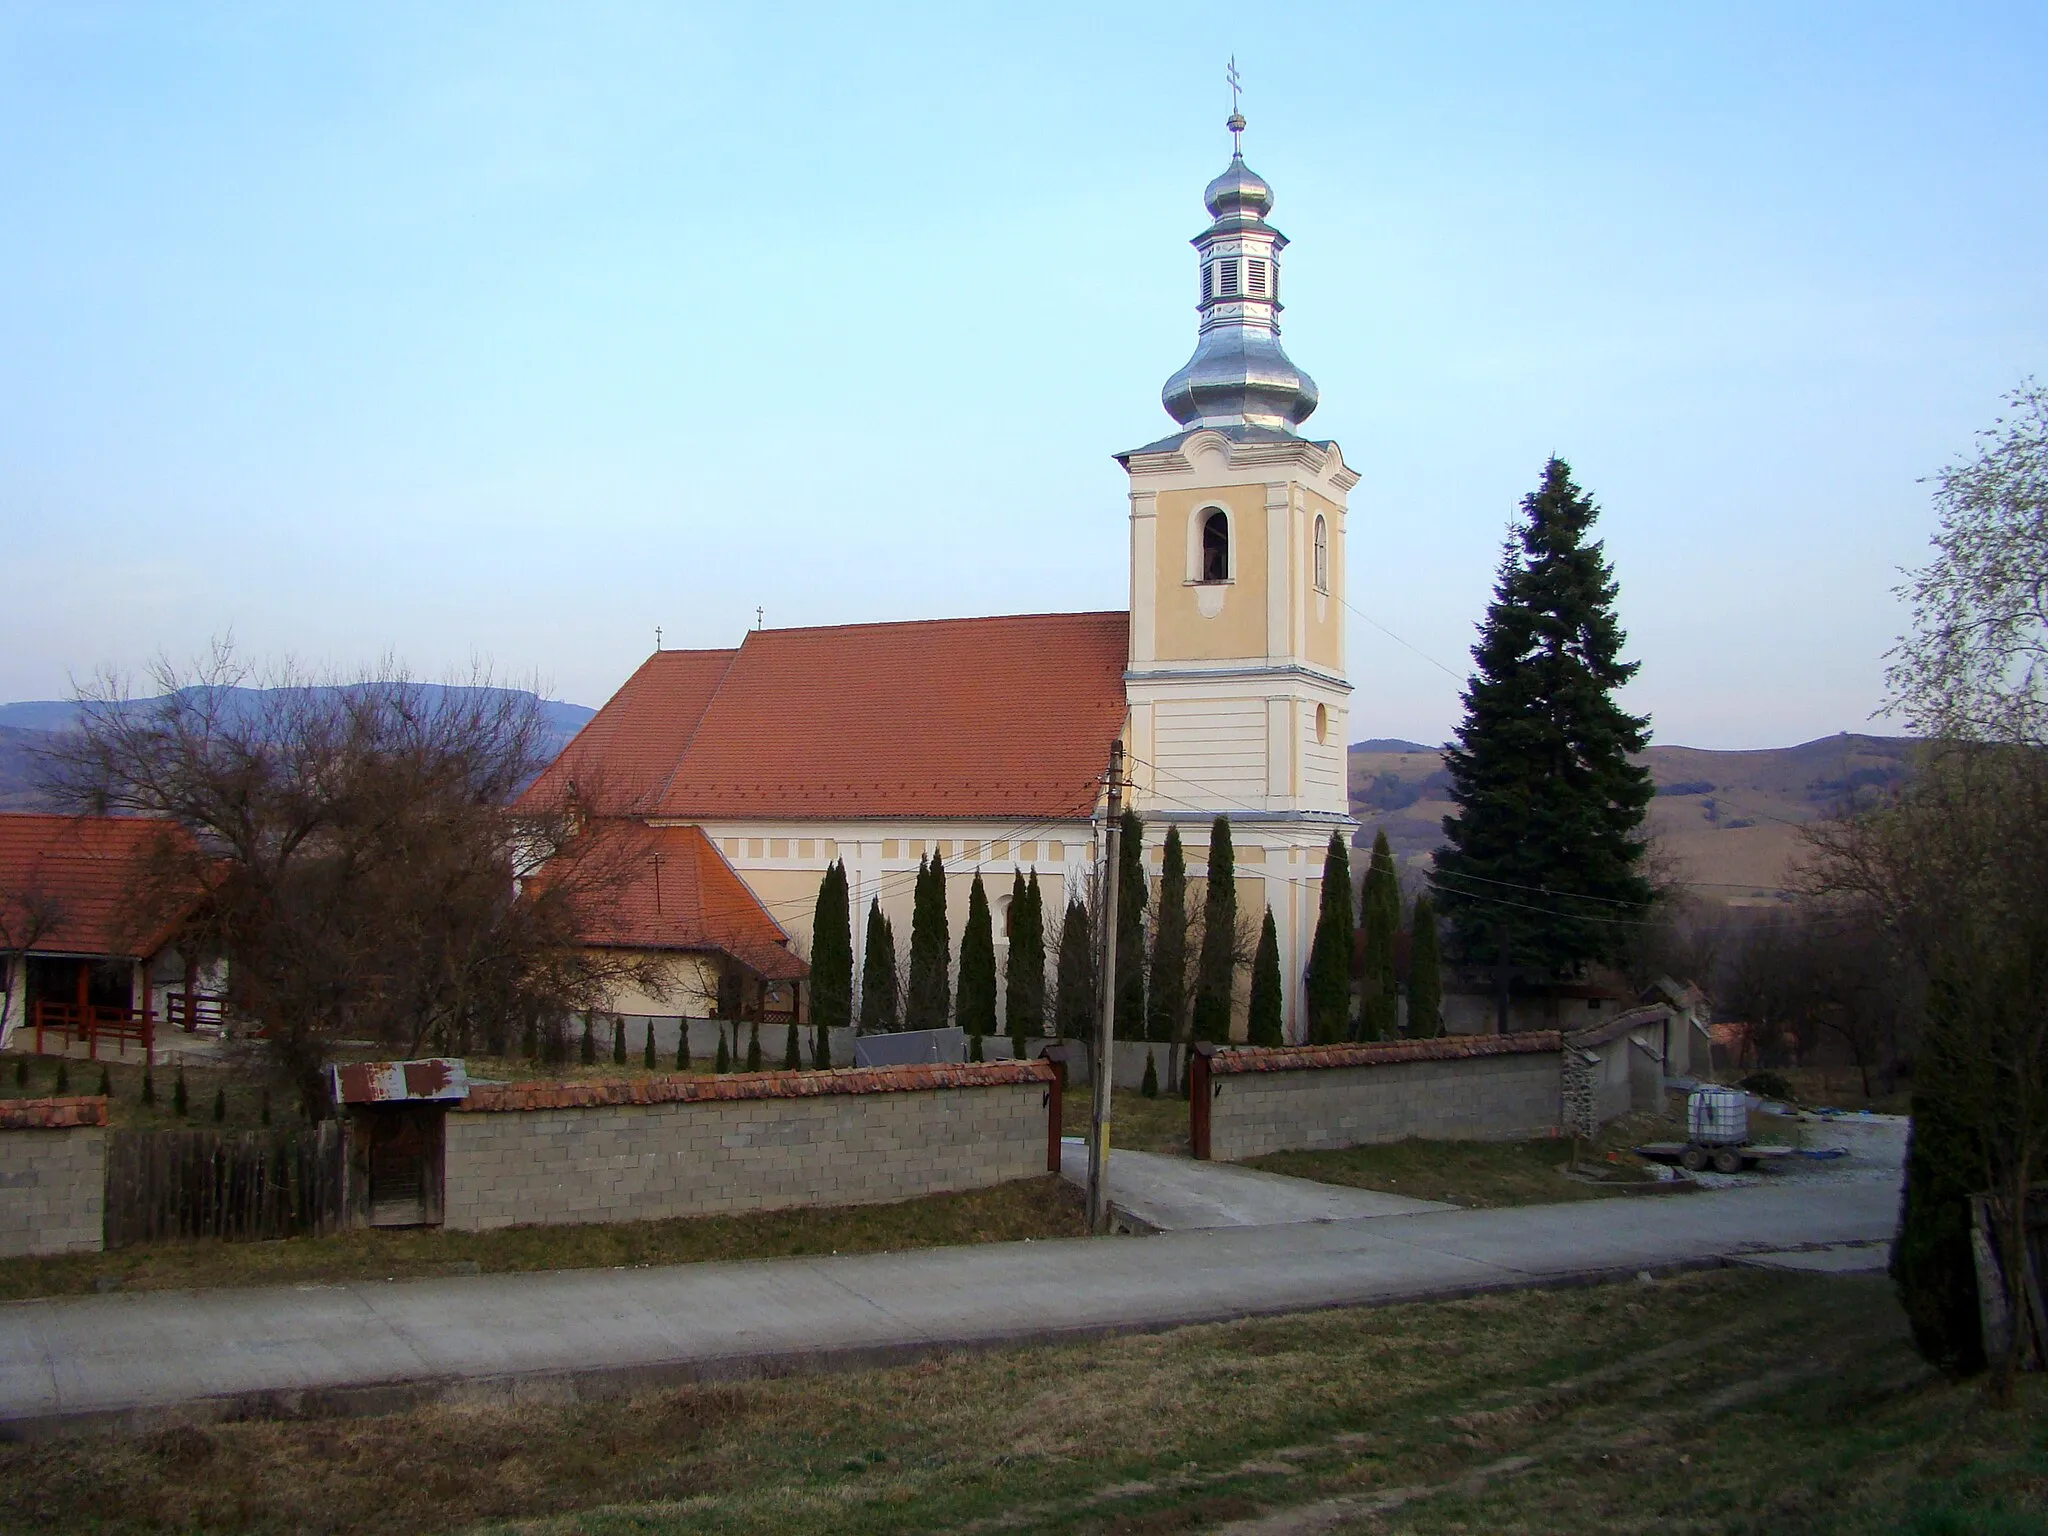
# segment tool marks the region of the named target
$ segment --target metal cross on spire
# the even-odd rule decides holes
[[[1247,123],[1240,110],[1241,79],[1233,54],[1229,58],[1226,73],[1232,96],[1232,111],[1226,125],[1233,135],[1233,156],[1241,156],[1241,135]]]

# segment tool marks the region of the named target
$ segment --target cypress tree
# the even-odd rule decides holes
[[[1250,1045],[1276,1047],[1284,1044],[1283,1023],[1284,1001],[1275,921],[1270,906],[1265,912],[1253,964],[1248,1017],[1247,1040]]]
[[[624,1065],[627,1058],[625,1027],[622,1017],[614,1016],[612,1028],[612,1060],[615,1065]]]
[[[57,1063],[53,1086],[53,1092],[60,1095],[68,1093],[70,1085],[68,1071],[68,1059],[59,1056]]]
[[[891,1031],[897,1027],[897,988],[896,951],[892,928],[876,897],[872,901],[866,929],[858,1030],[863,1034]]]
[[[1928,988],[1926,1030],[1915,1063],[1904,1195],[1888,1268],[1918,1351],[1932,1364],[1953,1374],[1974,1373],[1985,1366],[1971,1234],[1970,1194],[1982,1190],[1984,1161],[1978,1139],[1966,1115],[1959,1113],[1949,1086],[1958,1072],[1956,1032],[1947,1026],[1952,1005],[1949,985],[1937,975]]]
[[[815,903],[811,947],[810,999],[813,1023],[822,1027],[844,1027],[852,1022],[853,957],[851,936],[849,886],[843,862],[835,859],[824,873]]]
[[[1009,911],[1009,938],[1005,972],[1005,1021],[1016,1058],[1026,1055],[1026,1039],[1042,1034],[1044,1014],[1045,962],[1042,919],[1035,877],[1028,883],[1021,869],[1014,874]]]
[[[225,1122],[226,1115],[226,1101],[224,1087],[217,1089],[212,1111],[212,1119],[217,1123]]]
[[[1426,890],[1418,896],[1412,913],[1408,990],[1409,1004],[1407,1033],[1410,1038],[1436,1038],[1443,1034],[1442,1006],[1443,992],[1438,931],[1434,903]]]
[[[793,1017],[787,1028],[782,1067],[784,1071],[797,1071],[802,1069],[803,1061],[800,1037],[797,1025]]]
[[[16,1087],[28,1087],[30,1079],[30,1072],[29,1057],[25,1054],[18,1058],[14,1075]]]
[[[1398,984],[1394,959],[1400,921],[1399,880],[1383,829],[1376,834],[1363,894],[1363,962],[1360,1034],[1366,1040],[1388,1040],[1395,1037],[1398,1018]]]
[[[997,987],[992,918],[982,876],[977,869],[971,884],[960,958],[954,1017],[959,1026],[978,1042],[982,1036],[996,1032]]]
[[[153,1074],[149,1068],[145,1067],[140,1088],[139,1101],[143,1106],[154,1107],[156,1100],[153,1078]]]
[[[942,1029],[947,1022],[949,997],[950,941],[946,903],[945,874],[942,862],[935,852],[928,862],[922,861],[914,900],[908,984],[906,989],[904,1027],[908,1030]]]
[[[270,1090],[266,1087],[261,1092],[259,1104],[259,1123],[265,1127],[271,1126],[272,1120],[272,1111]]]
[[[103,1066],[100,1075],[98,1086],[96,1091],[99,1096],[106,1097],[112,1097],[112,1086],[109,1068]]]
[[[1351,948],[1353,927],[1348,852],[1341,834],[1333,830],[1326,852],[1321,881],[1319,916],[1312,943],[1306,986],[1308,1040],[1315,1045],[1343,1041],[1349,1033]]]
[[[756,1020],[750,1027],[750,1034],[746,1056],[745,1070],[751,1074],[762,1070],[762,1054],[759,1036],[759,1024]]]
[[[714,1064],[714,1073],[723,1075],[731,1071],[731,1055],[728,1047],[725,1024],[721,1021],[718,1027],[718,1036]]]
[[[1096,966],[1093,926],[1081,901],[1070,898],[1064,917],[1057,960],[1055,1006],[1055,1025],[1059,1037],[1071,1039],[1091,1039],[1097,1013],[1095,992]]]
[[[1228,820],[1220,815],[1213,823],[1209,845],[1202,936],[1197,969],[1192,1032],[1196,1040],[1223,1043],[1229,1040],[1235,964],[1235,934],[1236,908],[1233,850]]]
[[[677,1071],[689,1071],[692,1065],[689,1036],[688,1017],[678,1018],[678,1039],[675,1063]]]
[[[594,1065],[597,1059],[597,1054],[595,1042],[593,1017],[586,1012],[580,1045],[579,1058],[582,1065]]]
[[[823,1071],[831,1069],[830,1038],[825,1025],[814,1026],[813,1045],[813,1070]]]
[[[538,1017],[529,1011],[524,1024],[522,1039],[522,1054],[528,1061],[538,1061],[541,1049]]]
[[[1140,1087],[1141,1096],[1148,1099],[1156,1099],[1159,1094],[1159,1086],[1154,1055],[1149,1050],[1146,1055],[1145,1067]]]
[[[1143,862],[1143,822],[1136,812],[1126,807],[1120,818],[1115,1014],[1115,1038],[1133,1040],[1144,1038],[1146,1023],[1145,992],[1146,953],[1144,920],[1149,894]]]
[[[189,1107],[188,1089],[182,1064],[179,1065],[174,1081],[172,1107],[175,1115],[183,1119],[187,1115]]]
[[[650,1072],[657,1068],[658,1060],[652,1018],[646,1022],[643,1055],[643,1067]]]
[[[1147,1014],[1147,1039],[1167,1042],[1177,1038],[1184,1018],[1187,992],[1187,953],[1188,921],[1186,894],[1187,881],[1184,850],[1177,826],[1169,826],[1165,840],[1159,900],[1151,956]]]
[[[1639,667],[1620,658],[1626,638],[1614,610],[1619,589],[1600,543],[1586,540],[1598,510],[1571,480],[1568,466],[1553,456],[1508,540],[1464,695],[1465,717],[1445,758],[1455,812],[1443,821],[1447,845],[1437,853],[1434,885],[1461,958],[1529,967],[1547,975],[1574,975],[1589,961],[1614,958],[1630,928],[1616,919],[1641,918],[1653,894],[1638,868],[1646,845],[1640,827],[1653,790],[1648,769],[1630,760],[1647,745],[1648,720],[1622,711],[1611,696]]]

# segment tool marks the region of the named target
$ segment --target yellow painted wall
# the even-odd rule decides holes
[[[710,960],[695,954],[674,954],[660,958],[669,983],[665,995],[657,996],[652,989],[629,983],[613,989],[606,1010],[614,1013],[666,1016],[707,1017],[716,999],[717,968]]]
[[[1264,486],[1255,484],[1202,491],[1164,491],[1156,501],[1155,656],[1161,660],[1191,659],[1215,660],[1266,655],[1267,534]],[[1222,612],[1212,618],[1203,617],[1197,606],[1198,588],[1187,583],[1189,521],[1199,508],[1222,505],[1232,514],[1232,584],[1225,588]]]

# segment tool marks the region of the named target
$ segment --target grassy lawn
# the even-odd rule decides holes
[[[228,1067],[186,1066],[187,1114],[181,1118],[175,1111],[174,1096],[178,1067],[156,1067],[151,1074],[155,1105],[141,1103],[144,1069],[138,1064],[97,1063],[81,1059],[62,1060],[61,1068],[68,1082],[59,1087],[60,1058],[31,1056],[11,1051],[0,1055],[0,1099],[39,1098],[58,1094],[89,1095],[100,1093],[103,1073],[108,1094],[110,1123],[117,1128],[145,1130],[216,1128],[231,1130],[254,1129],[261,1123],[264,1090],[244,1075]],[[296,1118],[296,1103],[273,1097],[272,1105],[275,1121],[280,1125]],[[216,1123],[213,1117],[217,1093],[223,1095],[224,1119]]]
[[[97,1254],[0,1260],[0,1300],[82,1293],[115,1283],[124,1291],[394,1279],[442,1274],[611,1267],[889,1250],[1086,1235],[1081,1195],[1054,1175],[984,1189],[886,1204],[747,1213],[742,1215],[572,1226],[530,1226],[476,1234],[431,1229],[357,1230],[332,1236],[249,1243],[200,1242],[151,1244]]]
[[[1186,1156],[1190,1156],[1187,1101],[1167,1094],[1150,1100],[1133,1091],[1115,1091],[1112,1097],[1111,1141],[1114,1148]],[[1087,1136],[1092,1110],[1088,1086],[1070,1087],[1062,1094],[1062,1133],[1068,1136]]]
[[[2048,1532],[2048,1383],[2028,1380],[2020,1413],[1988,1413],[1973,1386],[1946,1383],[1916,1360],[1885,1282],[1723,1271],[1660,1282],[1267,1319],[1079,1345],[946,1357],[884,1371],[697,1386],[611,1403],[438,1406],[358,1421],[242,1422],[168,1429],[143,1437],[0,1446],[0,1528],[25,1531],[427,1531],[837,1533],[957,1530],[1090,1533],[1203,1531],[1271,1514],[1266,1532],[1816,1532]]]
[[[1279,1174],[1473,1207],[1539,1204],[1602,1198],[1646,1187],[1638,1174],[1600,1160],[1591,1150],[1581,1154],[1584,1167],[1615,1170],[1614,1184],[1594,1185],[1568,1177],[1559,1170],[1570,1159],[1570,1143],[1555,1138],[1511,1143],[1448,1142],[1415,1140],[1326,1151],[1275,1153],[1247,1160],[1245,1165]]]

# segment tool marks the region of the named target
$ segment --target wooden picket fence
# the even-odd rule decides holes
[[[341,1230],[346,1220],[347,1135],[343,1126],[330,1120],[313,1128],[248,1131],[115,1131],[108,1134],[104,1242],[109,1249],[141,1242],[186,1239],[261,1240]]]

